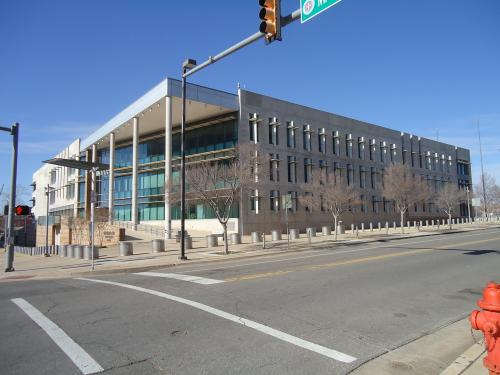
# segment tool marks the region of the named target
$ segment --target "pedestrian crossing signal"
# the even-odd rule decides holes
[[[19,216],[31,215],[31,210],[29,206],[23,205],[19,205],[15,207],[15,214]]]

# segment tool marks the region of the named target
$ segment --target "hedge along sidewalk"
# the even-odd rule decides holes
[[[190,264],[202,262],[214,262],[262,256],[276,256],[281,254],[319,249],[329,248],[333,250],[338,247],[381,241],[381,242],[450,233],[487,229],[499,226],[485,225],[464,225],[453,230],[429,231],[415,232],[403,235],[397,231],[386,235],[384,231],[380,232],[376,231],[367,233],[357,238],[353,235],[343,235],[343,238],[337,241],[333,241],[333,235],[313,237],[310,245],[306,236],[302,234],[299,239],[290,242],[290,248],[288,250],[286,236],[280,241],[266,242],[266,248],[262,249],[262,243],[244,243],[240,245],[230,245],[230,255],[224,255],[222,242],[218,247],[206,248],[204,238],[195,239],[193,249],[188,250],[188,261],[179,261],[179,244],[172,240],[168,240],[166,244],[166,251],[162,253],[151,253],[151,241],[140,241],[134,243],[134,255],[123,257],[118,257],[118,246],[101,249],[100,259],[96,260],[96,266],[94,271],[90,271],[90,262],[82,259],[65,258],[54,255],[47,257],[16,254],[14,265],[16,272],[0,274],[0,281],[12,281],[26,279],[43,279],[64,278],[91,274],[96,275],[114,273],[137,272],[157,269],[184,264]]]

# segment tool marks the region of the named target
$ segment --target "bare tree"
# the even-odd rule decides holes
[[[495,178],[489,173],[484,173],[484,193],[483,188],[482,180],[483,176],[480,176],[479,183],[476,184],[474,188],[475,194],[481,201],[481,205],[480,209],[485,216],[489,212],[491,212],[500,209],[500,186],[496,182]]]
[[[314,170],[312,173],[312,182],[301,185],[301,188],[305,191],[310,191],[314,193],[304,195],[300,200],[309,207],[326,211],[331,214],[334,222],[334,239],[337,240],[337,227],[339,218],[346,212],[351,210],[360,203],[358,190],[352,185],[348,185],[339,179],[337,181],[333,176],[329,178],[326,174],[320,170]]]
[[[421,176],[415,176],[406,164],[397,163],[389,166],[385,171],[382,177],[382,181],[380,189],[385,198],[394,202],[395,208],[399,211],[401,228],[402,233],[404,233],[404,216],[410,206],[419,203],[424,202],[430,198],[430,188]]]
[[[436,205],[444,211],[448,215],[449,229],[452,229],[452,215],[460,201],[465,200],[465,195],[464,191],[459,189],[455,184],[451,183],[446,183],[442,189],[437,193],[435,200]]]
[[[241,191],[257,188],[264,172],[264,164],[258,149],[252,145],[243,145],[237,149],[233,158],[229,159],[214,161],[205,161],[187,166],[186,179],[188,187],[187,198],[201,201],[207,206],[211,208],[222,227],[224,232],[225,254],[229,253],[228,247],[227,224],[230,217],[231,210]],[[178,194],[172,194],[172,199],[178,199]]]

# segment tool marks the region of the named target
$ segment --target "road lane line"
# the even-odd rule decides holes
[[[60,348],[80,370],[84,374],[94,374],[104,371],[104,369],[81,347],[59,327],[28,302],[21,298],[15,298],[10,300],[15,304],[29,316]]]
[[[445,250],[453,245],[438,246],[438,247],[418,249],[400,252],[381,255],[344,260],[313,265],[308,265],[261,273],[243,275],[224,279],[227,282],[243,281],[284,275],[295,272],[318,270],[331,268],[343,265],[348,265],[397,257],[413,255],[438,250]],[[489,239],[465,242],[460,243],[459,246],[463,246],[488,242],[498,241],[498,237],[497,238]],[[462,251],[473,251],[475,250],[459,249]]]
[[[401,242],[397,242],[401,239],[391,240],[396,242],[386,246],[379,246],[376,244],[373,246],[333,252],[328,250],[317,254],[286,258],[290,253],[284,254],[277,254],[277,256],[281,256],[285,258],[266,260],[254,262],[243,263],[232,265],[220,265],[216,267],[204,268],[199,268],[182,271],[185,273],[190,273],[219,270],[226,270],[232,268],[237,268],[265,264],[298,260],[326,256],[330,256],[367,251],[378,249],[385,249],[398,246],[409,245],[417,245],[423,243],[442,241],[452,239],[459,239],[458,236],[448,237],[436,236],[430,235],[423,238],[433,237],[432,239],[422,240],[423,241]],[[468,237],[484,235],[487,230],[489,235],[490,228],[486,230],[482,230],[481,233],[476,233],[461,235],[460,237]],[[420,239],[420,237],[415,237],[415,239]],[[319,250],[310,250],[314,252]]]
[[[253,329],[294,345],[311,351],[335,360],[346,363],[350,363],[358,359],[344,353],[316,344],[256,322],[221,310],[201,303],[172,295],[154,290],[140,287],[133,285],[110,281],[85,278],[75,278],[80,280],[117,286],[134,290],[160,297],[187,305],[233,322]]]
[[[175,279],[185,281],[206,285],[216,284],[225,282],[225,281],[189,275],[180,274],[172,273],[148,272],[141,272],[132,274],[136,275],[156,277],[159,277]]]

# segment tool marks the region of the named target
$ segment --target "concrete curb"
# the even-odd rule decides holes
[[[480,342],[473,345],[463,353],[449,366],[439,375],[458,375],[462,374],[476,361],[480,358],[485,351],[485,348],[483,342]]]

